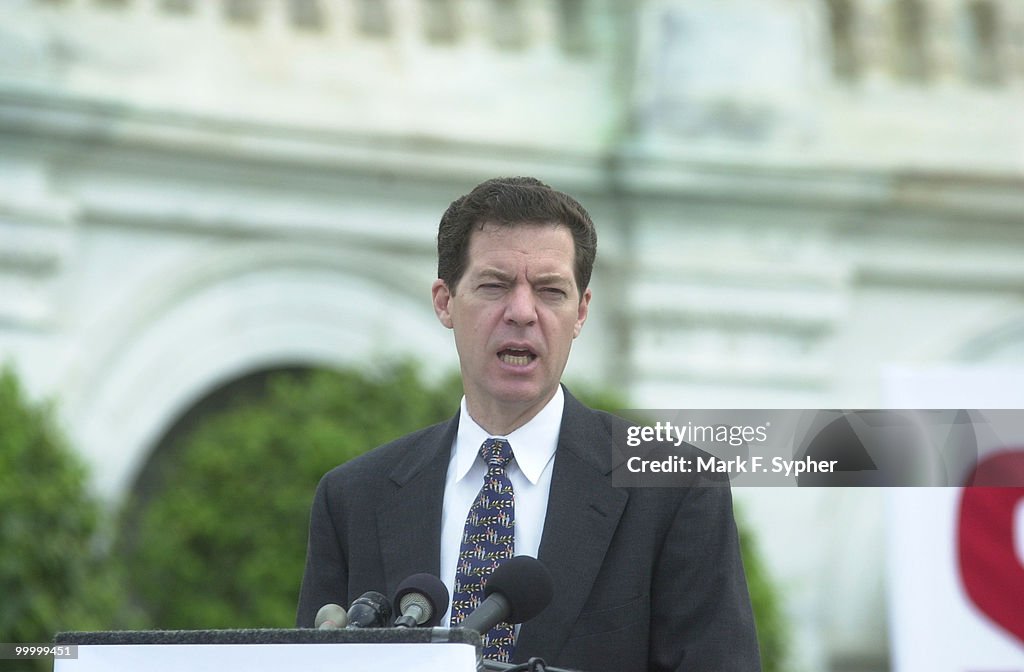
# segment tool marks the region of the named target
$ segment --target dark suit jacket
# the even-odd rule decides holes
[[[555,460],[545,524],[538,555],[554,578],[554,599],[543,613],[523,625],[517,640],[515,661],[539,655],[550,665],[589,671],[694,670],[760,670],[760,664],[752,613],[740,556],[728,487],[630,488],[612,487],[612,425],[620,419],[585,407],[567,392]],[[332,470],[319,483],[312,508],[308,552],[298,608],[298,626],[311,628],[318,608],[327,603],[348,604],[370,589],[393,595],[400,581],[417,572],[439,575],[440,533],[445,477],[458,422],[456,418],[400,438]]]

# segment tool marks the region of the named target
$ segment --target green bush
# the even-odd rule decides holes
[[[128,510],[143,509],[139,520],[129,525],[124,546],[134,592],[158,628],[293,627],[299,586],[303,573],[309,509],[314,487],[325,471],[377,445],[452,415],[462,388],[455,379],[432,389],[422,382],[411,365],[399,365],[372,376],[353,372],[282,372],[266,378],[265,395],[245,395],[199,425],[165,465],[162,490],[147,503],[132,503]]]
[[[134,592],[156,627],[176,629],[292,626],[304,563],[309,509],[315,484],[325,471],[373,447],[421,427],[452,417],[461,395],[461,381],[452,377],[433,387],[424,383],[411,364],[400,364],[371,375],[355,372],[283,372],[267,376],[262,394],[244,394],[198,424],[173,447],[171,458],[163,460],[157,492],[143,493],[127,509],[140,512],[126,527],[124,546]],[[741,526],[741,538],[761,635],[766,672],[775,671],[781,644],[781,622],[775,606],[777,599],[755,556],[748,532]],[[576,389],[580,398],[594,407],[611,409],[623,407],[613,394]]]
[[[28,403],[13,372],[5,368],[0,374],[0,642],[15,643],[50,642],[57,631],[103,629],[136,623],[125,609],[121,597],[122,585],[101,537],[102,508],[88,491],[86,469],[56,429],[48,407]],[[52,669],[52,663],[46,659],[30,661],[0,661],[0,669]]]
[[[787,627],[778,590],[769,575],[760,555],[754,534],[745,522],[740,508],[736,513],[745,572],[755,617],[763,672],[775,672],[786,669],[786,658],[788,651]]]

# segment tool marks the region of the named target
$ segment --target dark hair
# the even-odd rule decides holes
[[[453,201],[441,218],[438,231],[438,277],[443,280],[453,294],[457,283],[465,272],[470,238],[473,230],[480,230],[488,223],[510,226],[529,224],[555,223],[565,225],[570,231],[574,240],[575,261],[574,276],[581,299],[589,283],[596,254],[597,237],[594,225],[588,213],[575,199],[531,177],[507,177],[490,179],[478,185],[469,193]]]

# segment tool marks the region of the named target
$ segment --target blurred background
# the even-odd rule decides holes
[[[0,641],[46,641],[58,629],[286,627],[293,623],[309,503],[320,474],[353,454],[455,412],[459,392],[454,346],[430,308],[436,224],[449,202],[490,176],[532,175],[579,198],[597,223],[600,242],[590,318],[570,360],[565,380],[596,405],[640,408],[1021,407],[1024,357],[1024,3],[1014,0],[4,0],[0,7],[0,357],[8,367],[0,385]],[[941,613],[914,606],[894,590],[934,557],[952,565],[953,549],[905,540],[932,508],[906,519],[907,504],[870,489],[736,490],[748,566],[772,669],[845,672],[916,668],[902,653],[912,642],[897,618],[909,614],[926,648],[954,638],[1008,666],[1024,664],[1024,641],[965,606],[985,632],[939,637]]]

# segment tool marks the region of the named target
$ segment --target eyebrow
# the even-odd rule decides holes
[[[533,285],[551,284],[562,284],[566,285],[571,284],[571,280],[562,273],[554,272],[542,273],[533,277],[532,282]],[[476,272],[476,279],[494,278],[506,282],[511,282],[515,277],[511,274],[495,267],[486,267]]]
[[[506,272],[494,267],[485,267],[475,274],[477,278],[492,278],[504,281],[511,281],[515,277]]]
[[[534,276],[533,280],[533,284],[537,285],[540,284],[570,284],[570,279],[560,273],[545,273]]]

